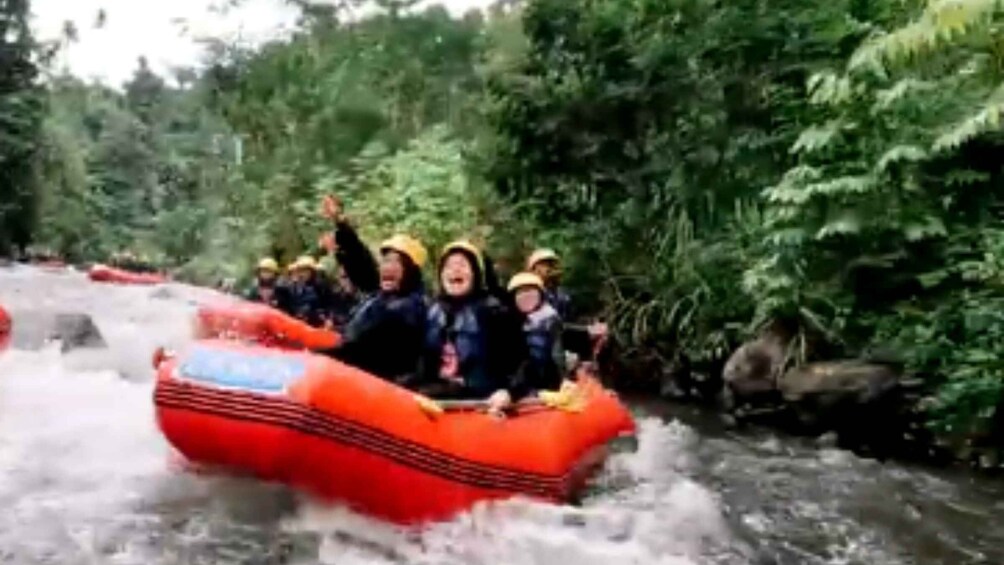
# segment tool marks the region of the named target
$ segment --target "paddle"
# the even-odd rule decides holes
[[[159,366],[165,361],[175,356],[174,352],[169,350],[162,346],[158,346],[155,350],[152,356],[152,365],[154,369],[159,369]]]
[[[531,407],[544,407],[572,413],[577,413],[584,410],[588,402],[579,386],[570,381],[564,381],[559,391],[540,391],[536,397],[524,399],[514,404],[510,409],[515,409]],[[425,396],[416,394],[414,398],[419,409],[428,415],[433,417],[438,416],[446,412],[465,411],[486,411],[490,409],[489,401],[485,400],[435,400]]]

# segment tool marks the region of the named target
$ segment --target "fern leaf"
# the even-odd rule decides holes
[[[976,184],[990,180],[990,174],[985,172],[966,169],[957,169],[949,172],[945,175],[944,182],[949,186],[954,187]]]
[[[917,146],[911,145],[898,145],[886,151],[879,160],[876,166],[876,171],[880,173],[887,171],[891,164],[902,162],[918,162],[924,160],[927,156],[927,152],[923,149]]]
[[[897,81],[891,88],[880,90],[876,93],[876,103],[872,113],[888,109],[895,104],[911,95],[931,91],[936,87],[936,83],[910,78]]]
[[[836,196],[852,194],[862,194],[871,190],[875,185],[873,176],[867,175],[861,175],[859,176],[845,176],[822,182],[807,185],[804,190],[811,195]]]
[[[933,151],[938,152],[956,149],[972,139],[984,133],[1001,129],[1001,116],[1004,112],[1004,102],[993,102],[983,107],[979,112],[958,123],[948,131],[937,138],[932,146]]]
[[[922,240],[947,236],[947,230],[941,219],[931,216],[920,222],[916,222],[908,224],[903,228],[903,234],[906,239],[914,242]]]
[[[837,120],[832,120],[821,126],[812,126],[803,131],[790,150],[791,154],[806,153],[812,153],[829,145],[836,139],[840,132],[840,126],[841,122]]]
[[[816,239],[820,240],[840,235],[858,234],[861,230],[861,224],[860,219],[857,214],[852,211],[842,211],[820,228],[816,234]]]
[[[810,100],[813,104],[822,105],[836,105],[850,100],[853,92],[852,84],[849,78],[845,76],[839,76],[829,70],[825,72],[818,73],[810,77],[808,84],[810,94]]]
[[[932,0],[919,18],[892,33],[875,38],[861,46],[851,59],[850,68],[855,69],[875,60],[880,60],[897,64],[909,59],[915,59],[934,51],[949,43],[958,42],[978,30],[989,26],[993,20],[992,16],[999,8],[1000,0]]]

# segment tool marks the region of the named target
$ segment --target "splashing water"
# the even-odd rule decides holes
[[[795,440],[701,432],[670,418],[640,415],[637,451],[614,454],[582,507],[560,507],[519,500],[480,506],[451,522],[416,531],[392,527],[342,509],[319,506],[279,486],[234,478],[188,474],[178,466],[154,422],[150,358],[157,345],[179,346],[187,342],[195,303],[219,298],[214,292],[178,285],[127,287],[94,285],[78,273],[50,273],[21,267],[0,270],[0,302],[15,314],[15,325],[42,310],[89,313],[108,344],[108,349],[61,352],[55,342],[37,351],[12,350],[0,355],[0,506],[0,560],[13,563],[199,564],[203,563],[384,564],[657,564],[661,565],[907,563],[942,564],[1004,562],[1001,489],[997,483],[866,461],[838,451],[821,451]]]

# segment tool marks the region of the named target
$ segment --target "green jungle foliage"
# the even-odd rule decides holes
[[[490,9],[455,19],[439,6],[416,12],[411,1],[382,1],[374,16],[343,22],[337,9],[301,1],[302,23],[291,37],[252,49],[215,42],[204,66],[159,78],[141,60],[133,78],[119,90],[52,72],[50,46],[36,44],[26,24],[27,0],[0,4],[0,251],[34,245],[75,260],[103,260],[112,252],[131,249],[198,283],[245,275],[258,256],[275,255],[283,261],[317,249],[319,196],[334,192],[371,245],[400,229],[421,237],[433,250],[454,237],[469,237],[487,246],[509,273],[535,245],[558,248],[577,302],[610,320],[626,352],[687,361],[699,371],[715,373],[735,346],[768,320],[796,321],[806,339],[803,357],[892,349],[925,381],[929,394],[923,406],[935,430],[967,437],[987,437],[1004,428],[1004,373],[997,349],[1004,334],[1004,233],[1002,195],[1004,84],[1004,4],[999,0],[837,0],[822,3],[790,0],[502,0]]]

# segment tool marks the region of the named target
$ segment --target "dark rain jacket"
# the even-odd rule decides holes
[[[417,266],[407,263],[400,292],[386,293],[379,289],[379,272],[375,259],[353,229],[346,222],[336,225],[335,237],[337,248],[336,256],[350,281],[364,296],[360,304],[356,307],[343,331],[343,343],[337,348],[327,352],[341,361],[388,380],[405,379],[415,374],[422,349],[427,307],[421,273]]]
[[[243,294],[243,298],[249,301],[265,304],[277,309],[287,312],[290,308],[290,302],[289,291],[285,284],[277,281],[270,287],[273,291],[270,297],[265,298],[262,285],[257,282],[249,287]]]
[[[319,276],[316,275],[304,283],[293,282],[287,287],[288,303],[284,310],[290,315],[314,327],[322,327],[330,318],[330,307],[332,300],[332,294],[330,289],[327,285]]]

